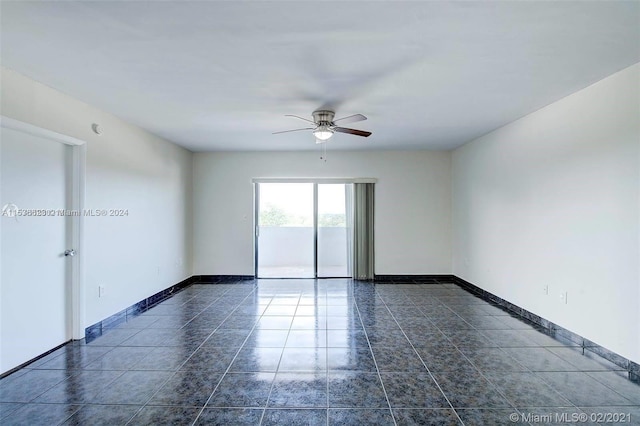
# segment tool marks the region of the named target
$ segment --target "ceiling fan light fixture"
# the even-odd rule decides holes
[[[334,131],[329,128],[329,126],[323,125],[319,125],[313,132],[314,135],[318,140],[325,141],[329,139],[333,136]]]

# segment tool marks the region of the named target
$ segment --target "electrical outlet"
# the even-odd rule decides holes
[[[549,293],[549,287],[550,286],[546,285],[543,287],[543,291],[545,295],[548,295]]]
[[[101,297],[99,298],[104,297],[105,293],[105,287],[103,286],[98,286],[98,296]]]

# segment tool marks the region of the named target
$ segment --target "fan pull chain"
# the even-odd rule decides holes
[[[325,163],[327,162],[326,149],[326,143],[322,143],[322,153],[320,157],[320,159],[324,161]]]

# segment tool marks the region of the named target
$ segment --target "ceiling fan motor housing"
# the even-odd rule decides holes
[[[317,110],[312,113],[314,121],[317,125],[323,125],[328,126],[332,125],[335,114],[333,111],[325,110]]]

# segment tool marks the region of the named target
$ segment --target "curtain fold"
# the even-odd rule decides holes
[[[354,236],[354,205],[353,184],[345,184],[345,202],[346,224],[346,242],[347,264],[347,275],[353,277],[354,275],[353,263],[354,253],[354,246],[353,242]]]
[[[374,183],[354,183],[354,251],[353,278],[360,280],[373,280],[375,272],[374,265]]]

